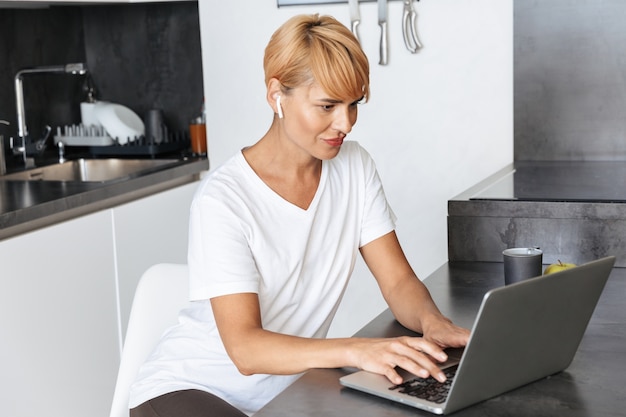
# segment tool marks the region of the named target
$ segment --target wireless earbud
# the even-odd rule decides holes
[[[276,101],[278,117],[281,119],[284,117],[281,104],[280,103],[281,97],[279,94],[276,99]]]

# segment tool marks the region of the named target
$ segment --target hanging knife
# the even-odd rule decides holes
[[[378,10],[378,23],[381,29],[380,46],[380,56],[379,65],[387,65],[387,58],[388,53],[387,46],[387,0],[377,0]]]
[[[349,0],[349,6],[351,25],[351,30],[356,38],[361,42],[358,34],[357,27],[359,25],[360,21],[359,0]]]

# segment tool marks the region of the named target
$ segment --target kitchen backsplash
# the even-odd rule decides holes
[[[570,0],[552,0],[548,1],[514,1],[514,138],[515,160],[607,160],[626,161],[626,26],[623,19],[626,14],[626,2],[620,1],[601,2]]]
[[[86,62],[96,87],[98,99],[119,103],[130,108],[143,118],[148,109],[158,108],[163,111],[166,123],[172,131],[186,130],[190,119],[199,113],[203,100],[202,66],[198,9],[197,2],[158,3],[97,6],[61,6],[42,9],[0,9],[0,119],[11,121],[11,127],[1,127],[5,137],[16,135],[16,112],[13,77],[20,68],[48,65],[57,65],[75,62]],[[29,75],[24,78],[24,90],[28,129],[33,137],[40,135],[45,125],[61,126],[80,123],[80,102],[85,100],[83,75]]]

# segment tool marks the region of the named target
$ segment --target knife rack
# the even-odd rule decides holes
[[[347,4],[349,0],[277,0],[277,6],[280,7],[285,6],[308,5],[331,4],[340,4],[342,3]],[[359,0],[360,3],[374,3],[378,0]],[[399,0],[387,0],[390,1],[401,1]]]

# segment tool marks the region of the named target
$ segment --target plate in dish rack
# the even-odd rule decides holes
[[[145,127],[143,122],[140,117],[129,108],[119,104],[101,101],[94,106],[94,115],[98,121],[104,128],[110,137],[117,139],[119,144],[124,144],[135,139],[145,134]]]

